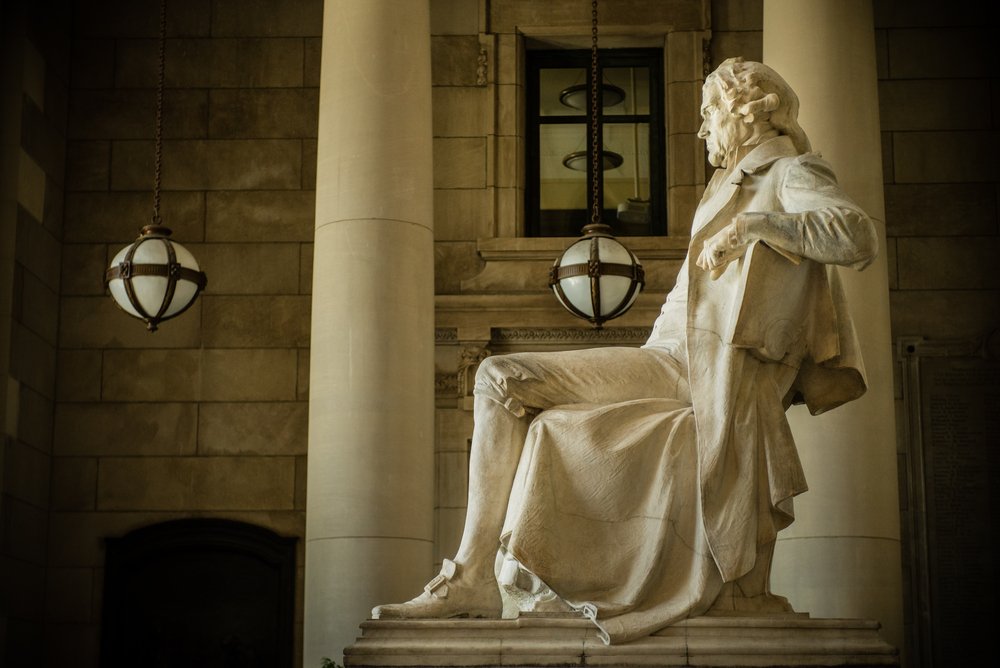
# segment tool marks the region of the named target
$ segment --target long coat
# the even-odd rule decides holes
[[[816,154],[798,154],[789,138],[781,135],[754,148],[732,171],[718,170],[708,186],[695,217],[687,262],[687,346],[689,378],[697,430],[700,489],[706,531],[714,558],[725,581],[734,580],[753,568],[757,547],[775,538],[777,531],[792,522],[791,497],[808,489],[784,411],[793,400],[804,402],[815,415],[862,396],[868,386],[854,328],[844,298],[836,264],[864,269],[877,253],[877,237],[870,219],[841,190],[829,164]],[[766,212],[784,251],[805,259],[798,265],[758,243],[716,281],[689,260],[699,255],[705,242],[743,212]]]

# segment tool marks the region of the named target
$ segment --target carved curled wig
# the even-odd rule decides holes
[[[715,82],[731,113],[744,117],[745,122],[752,123],[757,115],[769,114],[768,119],[773,127],[782,134],[789,136],[795,147],[801,154],[811,152],[811,146],[807,136],[797,121],[799,102],[797,96],[784,79],[768,66],[757,62],[745,62],[742,56],[725,60],[717,69],[706,78],[705,85]]]

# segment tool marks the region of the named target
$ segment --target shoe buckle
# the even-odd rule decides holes
[[[442,574],[437,574],[423,589],[428,593],[439,598],[444,598],[447,596],[448,590],[446,586],[448,582],[448,578]],[[445,588],[443,592],[442,591],[440,596],[435,592],[444,586]]]

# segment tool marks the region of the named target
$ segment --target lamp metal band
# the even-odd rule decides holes
[[[167,239],[163,239],[168,255],[168,260],[167,264],[168,272],[167,278],[168,282],[161,305],[154,319],[154,325],[161,320],[172,300],[176,289],[177,280],[179,272],[176,269],[176,253],[171,242]]]
[[[636,265],[629,265],[613,263],[598,262],[596,266],[588,262],[565,266],[553,266],[550,272],[550,285],[565,278],[588,275],[592,277],[607,276],[618,276],[633,279],[644,283],[642,266]]]
[[[202,290],[207,284],[207,278],[205,273],[188,268],[176,263],[170,266],[163,264],[142,264],[127,262],[123,262],[106,270],[104,282],[106,286],[111,280],[143,276],[152,276],[169,277],[172,268],[177,273],[177,280],[186,280],[196,284]]]
[[[597,329],[601,328],[605,319],[602,315],[600,307],[601,303],[601,283],[596,272],[600,264],[599,241],[597,237],[591,238],[590,257],[588,265],[588,274],[590,281],[592,308],[594,315],[593,323]]]

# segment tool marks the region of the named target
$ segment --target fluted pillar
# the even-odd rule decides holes
[[[342,663],[342,650],[359,635],[358,627],[376,604],[403,601],[417,594],[433,574],[433,242],[430,24],[428,0],[325,0],[319,122],[312,317],[305,584],[304,666],[316,668],[324,655]]]
[[[874,264],[861,273],[840,269],[868,373],[869,389],[863,398],[819,417],[812,417],[800,406],[788,413],[809,484],[809,491],[795,500],[796,522],[779,536],[773,568],[772,589],[788,597],[797,610],[809,612],[815,617],[875,618],[883,624],[883,638],[901,648],[903,639],[898,501],[887,270],[874,29],[871,0],[764,0],[763,60],[785,78],[801,99],[800,122],[816,151],[832,164],[843,188],[872,218],[879,233],[881,250]]]

